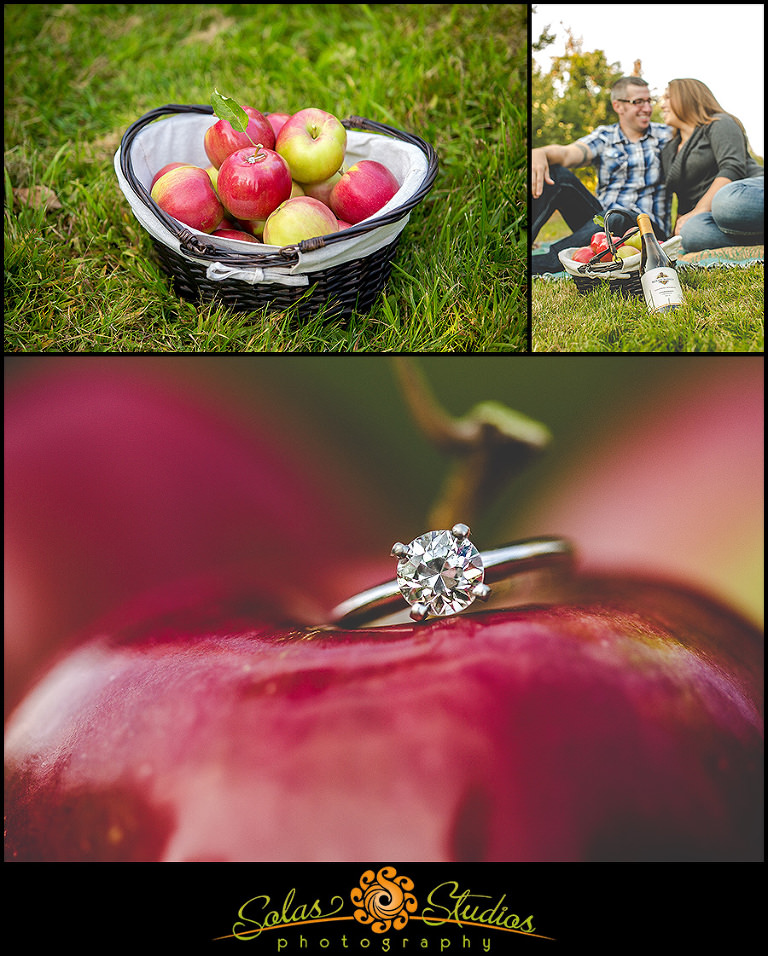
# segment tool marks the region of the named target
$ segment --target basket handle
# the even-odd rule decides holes
[[[427,174],[418,191],[403,204],[370,222],[354,225],[341,232],[322,237],[314,237],[270,253],[250,252],[229,252],[206,242],[161,209],[135,175],[131,158],[131,146],[139,132],[151,123],[165,116],[181,113],[214,114],[213,106],[201,104],[193,105],[170,104],[149,111],[128,127],[121,140],[120,159],[121,171],[132,188],[141,200],[163,224],[179,243],[182,250],[188,254],[207,261],[218,261],[235,266],[283,267],[298,264],[300,253],[310,252],[328,245],[364,234],[380,226],[392,224],[407,215],[426,195],[433,185],[439,166],[437,154],[431,146],[419,137],[359,116],[353,116],[341,122],[346,128],[383,134],[417,146],[427,157]]]
[[[610,216],[620,213],[625,216],[628,211],[620,207],[612,207],[604,213],[604,229],[608,245],[608,249],[612,258],[607,262],[600,262],[601,258],[605,255],[605,251],[594,256],[595,261],[590,260],[579,269],[580,272],[587,272],[604,273],[619,272],[624,269],[624,261],[617,256],[617,249],[624,244],[630,238],[639,231],[639,227],[632,229],[626,235],[621,237],[620,241],[614,244],[609,222]]]

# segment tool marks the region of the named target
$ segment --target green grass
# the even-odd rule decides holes
[[[583,294],[578,291],[573,280],[535,280],[532,284],[532,347],[535,352],[762,352],[764,345],[763,265],[752,265],[745,268],[681,269],[679,273],[684,296],[684,306],[663,316],[648,314],[643,298],[626,299],[610,291],[606,286]]]
[[[526,5],[55,5],[5,5],[5,352],[166,352],[524,351],[527,345],[526,222]],[[442,164],[433,190],[412,214],[400,242],[390,282],[369,313],[342,320],[299,322],[293,311],[240,314],[218,305],[180,301],[153,258],[150,239],[134,218],[117,184],[111,160],[126,128],[147,110],[170,103],[207,103],[213,88],[266,111],[294,111],[312,104],[343,117],[357,114],[418,134],[434,146]],[[52,190],[60,206],[46,211],[23,204],[21,190],[42,186]]]
[[[531,287],[531,336],[533,352],[760,352],[764,350],[764,266],[759,264],[749,266],[702,269],[681,268],[679,272],[685,300],[683,307],[663,317],[649,315],[642,299],[626,299],[610,291],[607,285],[584,294],[578,291],[572,279],[534,280]],[[543,226],[538,238],[543,242],[554,242],[568,234],[568,229],[558,213]]]

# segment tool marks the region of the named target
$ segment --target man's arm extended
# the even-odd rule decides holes
[[[552,185],[553,181],[550,176],[549,171],[550,165],[559,165],[567,168],[588,165],[593,155],[586,145],[580,142],[576,142],[565,146],[556,144],[535,148],[531,152],[531,188],[533,197],[537,198],[541,195],[545,183]]]

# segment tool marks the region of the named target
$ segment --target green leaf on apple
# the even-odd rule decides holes
[[[232,127],[239,132],[247,132],[249,120],[248,114],[245,111],[236,101],[220,93],[215,88],[211,98],[211,103],[215,114],[221,119],[229,122]]]

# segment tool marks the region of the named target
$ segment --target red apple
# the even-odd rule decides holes
[[[397,192],[399,188],[398,181],[387,167],[377,161],[363,160],[348,168],[334,186],[330,195],[330,205],[337,217],[353,224],[357,223],[373,215],[387,203]]]
[[[593,255],[601,253],[606,253],[597,261],[602,262],[607,262],[612,260],[612,255],[609,248],[608,239],[605,232],[597,232],[591,237],[590,244]],[[614,245],[619,241],[619,237],[612,234],[611,237]]]
[[[224,238],[236,239],[253,243],[258,243],[259,239],[249,233],[239,229],[219,228],[212,233],[212,235]]]
[[[253,573],[257,578],[289,560],[308,595],[327,593],[313,575],[324,570],[316,556],[338,554],[336,548],[357,550],[358,558],[349,562],[349,574],[360,575],[362,543],[375,527],[380,535],[388,523],[381,508],[366,513],[364,496],[347,457],[327,435],[316,439],[317,422],[306,427],[285,412],[284,398],[259,385],[257,370],[246,397],[217,380],[219,361],[202,357],[190,366],[141,356],[119,362],[96,357],[88,361],[62,356],[51,362],[44,359],[8,360],[4,411],[5,467],[5,633],[5,705],[12,708],[50,658],[79,638],[90,623],[144,591],[217,569],[225,575],[228,568],[263,552],[270,559]],[[349,508],[359,516],[353,529],[343,523]],[[366,585],[358,576],[348,584],[350,594]],[[329,497],[344,488],[335,506]]]
[[[204,169],[194,166],[181,166],[167,172],[157,180],[150,193],[152,199],[167,213],[186,225],[205,233],[210,233],[219,225],[224,215],[224,210],[212,185],[210,177]]]
[[[655,581],[611,579],[582,580],[571,596],[557,605],[475,613],[421,624],[352,632],[292,625],[289,598],[263,600],[270,583],[254,577],[245,591],[187,588],[114,623],[58,663],[12,715],[6,731],[5,860],[26,862],[346,862],[405,859],[415,862],[756,862],[762,859],[761,688],[762,637],[742,619],[698,593]]]
[[[350,228],[352,224],[339,219],[337,219],[338,230],[340,231],[347,228]]]
[[[318,200],[305,196],[300,196],[288,200],[282,204],[267,218],[263,233],[263,243],[280,246],[292,245],[313,237],[322,236],[339,231],[336,218],[330,209]]]
[[[571,257],[573,261],[581,263],[586,263],[592,258],[594,254],[590,246],[581,247],[574,252]]]
[[[276,139],[282,127],[291,116],[291,114],[278,112],[266,114],[266,117],[273,129]]]
[[[204,142],[205,151],[212,165],[218,169],[229,155],[240,149],[258,144],[267,149],[273,149],[275,144],[275,133],[267,118],[257,110],[251,107],[242,107],[250,117],[246,132],[236,131],[227,120],[221,119],[205,131]]]
[[[172,162],[162,167],[153,177],[151,181],[150,191],[160,177],[170,170],[184,166],[193,165],[191,164],[185,164],[178,162]]]
[[[760,623],[764,614],[764,364],[749,357],[701,357],[702,361],[668,372],[661,359],[652,377],[634,374],[626,383],[626,396],[606,388],[602,372],[594,371],[594,399],[576,391],[581,371],[573,379],[563,378],[560,388],[574,391],[575,417],[566,416],[559,426],[566,434],[580,421],[594,421],[594,427],[541,483],[541,491],[501,532],[506,539],[535,535],[542,526],[552,527],[579,544],[582,564],[598,570],[621,566],[643,573],[659,572],[698,584]]]
[[[291,172],[285,160],[273,150],[266,148],[257,149],[252,146],[232,153],[224,161],[219,169],[218,180],[218,191],[222,202],[233,216],[241,220],[266,219],[273,210],[290,197],[292,186]]]
[[[249,232],[257,238],[262,240],[265,225],[266,223],[266,219],[255,219],[251,220],[244,220],[240,223],[244,229]]]
[[[326,179],[316,183],[303,184],[303,189],[305,194],[319,200],[330,207],[330,197],[332,190],[335,185],[341,178],[342,170],[340,169]]]
[[[308,108],[295,113],[285,122],[277,136],[275,149],[287,161],[294,179],[303,185],[323,181],[341,168],[344,159],[347,139],[346,129],[334,115],[316,108]]]

